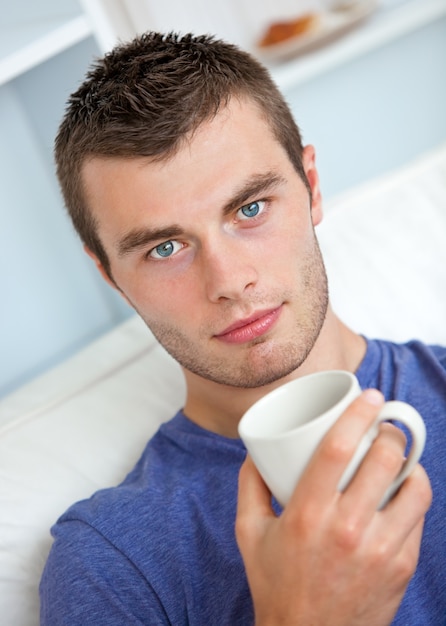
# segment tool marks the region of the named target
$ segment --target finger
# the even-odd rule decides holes
[[[398,428],[388,423],[381,423],[378,436],[372,444],[352,479],[339,500],[339,508],[346,514],[351,511],[350,515],[355,515],[357,524],[367,524],[378,508],[387,490],[400,471],[403,463],[406,441],[404,433]]]
[[[248,513],[255,509],[262,508],[270,509],[270,503],[271,495],[269,491],[249,454],[248,454],[239,472],[238,499],[238,511],[241,513],[247,512]]]
[[[393,498],[380,513],[387,523],[392,523],[397,528],[402,540],[409,535],[424,517],[430,506],[432,501],[432,491],[429,479],[423,467],[418,463],[412,472],[404,482]]]
[[[378,555],[385,562],[393,561],[394,565],[393,583],[405,586],[415,571],[419,557],[425,516],[432,500],[432,493],[428,477],[421,466],[417,465],[410,476],[406,480],[396,495],[383,510],[377,512],[373,525],[375,538],[379,546]]]
[[[419,558],[424,526],[424,516],[412,529],[405,540],[399,555],[399,559],[401,564],[400,572],[403,578],[403,579],[410,580],[415,572]]]
[[[239,543],[246,543],[250,538],[254,539],[255,530],[258,525],[260,520],[268,519],[274,516],[271,506],[271,494],[263,480],[249,455],[248,454],[239,472],[238,493],[236,524],[236,536]]]
[[[317,498],[323,502],[338,496],[338,484],[361,439],[376,418],[384,403],[383,395],[378,390],[367,390],[360,395],[346,410],[336,422],[323,439],[309,463],[290,501],[295,498],[301,502],[309,498]]]

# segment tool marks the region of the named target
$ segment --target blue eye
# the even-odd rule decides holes
[[[255,201],[241,207],[238,211],[239,216],[242,220],[254,218],[261,214],[264,208],[265,201]]]
[[[156,259],[164,259],[169,257],[179,250],[181,248],[181,244],[178,242],[170,240],[162,243],[157,246],[150,251],[149,256]]]
[[[250,218],[250,217],[254,217],[259,214],[260,210],[260,207],[258,202],[253,202],[249,204],[244,206],[240,209],[244,216]]]
[[[170,256],[173,252],[173,243],[170,241],[161,244],[155,248],[155,253],[162,257],[166,257]]]

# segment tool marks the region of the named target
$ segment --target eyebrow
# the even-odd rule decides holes
[[[123,257],[139,249],[146,247],[155,241],[163,240],[167,240],[179,237],[184,233],[183,229],[176,225],[157,229],[155,228],[145,228],[131,231],[119,240],[117,247],[118,257]]]
[[[253,175],[239,188],[228,202],[223,207],[222,212],[224,216],[228,215],[250,200],[271,191],[278,186],[286,182],[284,178],[275,172],[270,171],[265,173]],[[119,257],[123,257],[139,249],[144,248],[156,241],[165,240],[181,237],[184,233],[184,229],[178,225],[174,224],[169,226],[158,228],[147,228],[131,230],[120,239],[117,244],[117,252]]]
[[[261,195],[272,191],[273,189],[286,182],[285,178],[278,174],[272,171],[270,171],[265,173],[253,175],[239,188],[227,204],[223,207],[223,215],[227,215],[244,205],[245,203],[254,198],[259,199]]]

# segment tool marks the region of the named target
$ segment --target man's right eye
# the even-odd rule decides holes
[[[154,259],[164,259],[168,258],[177,252],[182,247],[180,243],[172,240],[167,241],[162,243],[157,246],[150,251],[148,256]]]

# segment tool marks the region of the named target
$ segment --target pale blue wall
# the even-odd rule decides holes
[[[0,395],[3,395],[71,354],[130,314],[130,309],[101,279],[90,259],[85,255],[64,212],[53,170],[52,143],[67,97],[82,77],[96,49],[92,40],[74,48],[0,88],[0,281],[1,291],[0,320]]]
[[[0,389],[1,396],[71,354],[130,315],[130,310],[100,278],[90,260],[85,256],[62,208],[52,165],[52,141],[68,95],[76,86],[96,51],[93,41],[86,41],[0,89]],[[406,162],[418,154],[446,140],[446,21],[442,20],[286,93],[307,141],[316,144],[323,192],[329,197],[355,184]]]
[[[285,93],[307,142],[316,146],[323,192],[327,198],[338,193],[350,186],[399,166],[446,140],[446,18],[432,24],[302,85]]]

